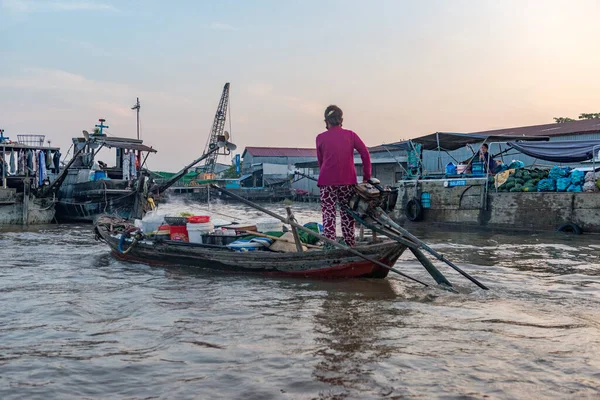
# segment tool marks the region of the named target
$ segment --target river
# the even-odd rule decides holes
[[[385,280],[312,281],[229,274],[184,268],[157,268],[117,261],[110,254],[106,245],[95,241],[89,225],[52,225],[25,229],[9,228],[0,229],[0,398],[5,399],[155,399],[394,399],[417,398],[468,399],[495,398],[596,398],[600,397],[600,243],[597,236],[531,235],[414,231],[423,239],[492,289],[484,292],[445,266],[439,267],[458,288],[459,294],[418,286],[392,274]],[[261,216],[244,206],[214,204],[212,216],[250,221]],[[432,280],[407,251],[395,265],[403,271],[428,282]],[[319,220],[317,205],[293,205],[300,223]],[[165,206],[172,210],[201,212],[204,207],[179,204]],[[273,205],[275,210],[283,211],[282,205]]]

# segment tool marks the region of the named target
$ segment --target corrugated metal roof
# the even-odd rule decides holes
[[[378,145],[378,146],[369,147],[368,149],[370,153],[398,151],[396,150],[398,149],[394,148],[394,145],[400,143],[401,142],[394,142],[394,143]]]
[[[570,122],[539,125],[483,131],[477,132],[471,132],[471,134],[494,136],[547,136],[551,137],[572,134],[577,134],[593,132],[600,132],[600,119],[590,119]]]
[[[317,157],[316,149],[312,148],[294,148],[272,147],[246,147],[242,156],[243,158],[247,151],[253,156],[268,157]]]

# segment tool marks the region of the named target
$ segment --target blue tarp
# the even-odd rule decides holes
[[[529,156],[542,160],[563,163],[574,163],[593,159],[594,147],[597,146],[595,150],[597,153],[600,149],[600,140],[579,140],[577,141],[536,142],[512,142],[506,143],[511,147],[520,152]]]

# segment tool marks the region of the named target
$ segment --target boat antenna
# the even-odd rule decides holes
[[[99,128],[99,135],[103,135],[103,129],[105,128],[109,128],[109,126],[105,125],[104,126],[105,119],[101,118],[99,120],[100,124],[96,124],[95,127],[98,128]]]
[[[135,110],[136,110],[137,118],[137,138],[139,141],[140,137],[140,111],[141,105],[138,97],[137,99],[136,97],[136,104],[130,109]]]

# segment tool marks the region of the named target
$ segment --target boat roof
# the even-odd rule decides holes
[[[132,150],[144,151],[149,152],[155,153],[158,151],[151,147],[144,145],[142,140],[138,139],[118,137],[109,137],[105,135],[90,135],[90,141],[101,144],[109,148],[118,148]],[[78,138],[74,138],[73,140],[82,143],[87,140],[83,137]]]
[[[43,150],[58,151],[61,149],[57,147],[43,146],[34,146],[18,143],[0,143],[0,148],[8,150],[10,149],[21,150]]]
[[[437,150],[437,149],[449,151],[458,149],[464,147],[469,144],[497,142],[518,141],[548,141],[550,137],[544,136],[503,135],[497,135],[481,133],[470,134],[446,132],[436,132],[431,134],[398,143],[393,143],[385,146],[406,150],[410,150],[412,147],[411,142],[421,144],[423,150]]]

